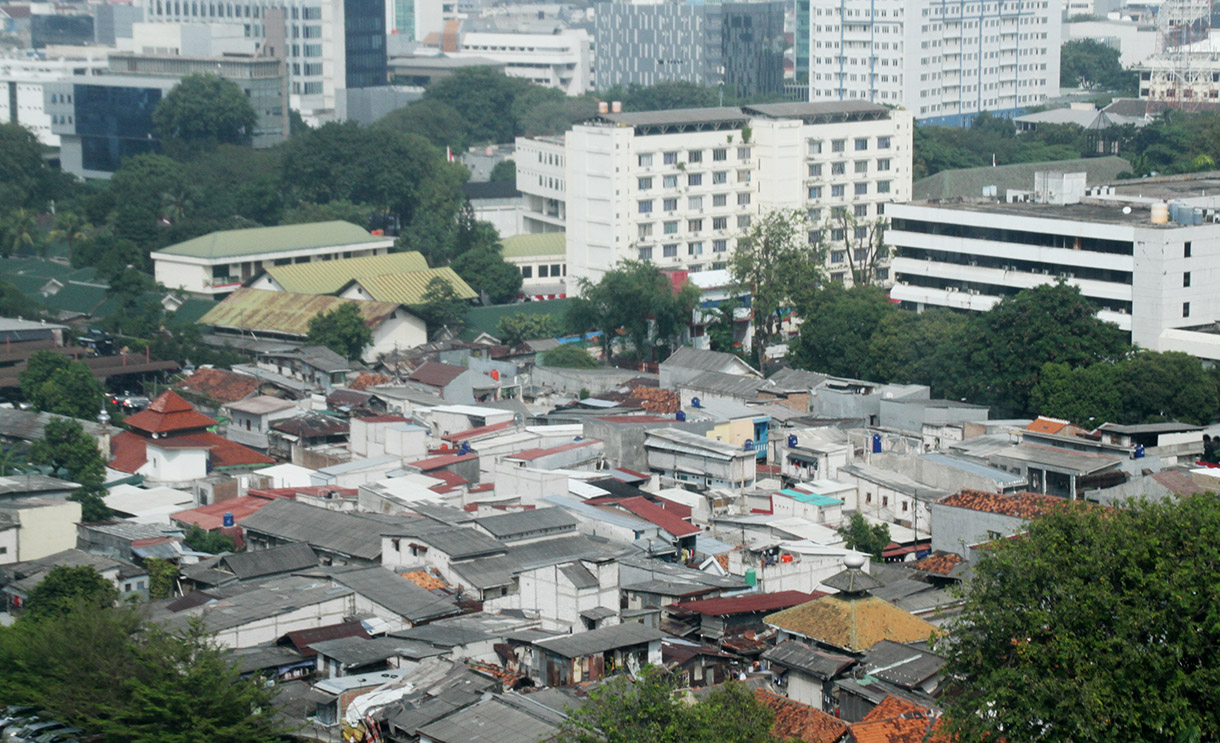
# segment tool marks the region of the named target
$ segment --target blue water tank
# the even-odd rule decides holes
[[[235,523],[233,515],[231,512],[225,512],[223,515],[223,527],[233,527]]]
[[[744,449],[747,451],[753,451],[755,447],[755,442],[751,439],[747,439],[744,444]]]
[[[1142,445],[1136,445],[1133,456],[1137,459],[1145,457],[1145,447]]]
[[[791,434],[787,438],[787,446],[790,448],[794,448],[798,446],[798,440],[797,435]]]
[[[676,412],[676,420],[679,422],[686,422],[686,415],[684,411],[680,410]]]
[[[464,441],[461,445],[459,452],[462,455],[468,455],[471,451],[471,447],[469,442]]]
[[[880,434],[874,434],[872,437],[872,453],[881,453],[881,438]]]
[[[691,401],[691,406],[698,409],[701,405],[700,398],[694,396]]]

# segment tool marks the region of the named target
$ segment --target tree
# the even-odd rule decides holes
[[[337,200],[331,202],[320,204],[312,202],[300,202],[295,207],[285,210],[282,219],[282,224],[298,224],[331,221],[345,221],[366,228],[370,225],[374,210],[367,205],[355,204],[346,200]]]
[[[219,143],[236,144],[249,144],[257,120],[255,111],[248,98],[237,84],[210,73],[197,73],[183,77],[159,103],[153,113],[153,123],[157,136],[165,141],[178,141],[188,144],[201,144],[213,146]]]
[[[103,577],[91,566],[56,566],[49,571],[44,579],[30,591],[25,609],[30,619],[43,619],[59,616],[81,608],[96,610],[112,607],[118,598],[118,590],[111,581]]]
[[[330,312],[322,313],[310,319],[308,326],[308,343],[322,345],[350,360],[361,359],[364,351],[373,341],[372,331],[365,322],[355,302],[345,302]]]
[[[26,368],[17,375],[23,398],[32,403],[39,389],[56,372],[65,369],[71,361],[65,356],[50,350],[39,350],[30,355],[27,360]]]
[[[636,354],[642,359],[654,358],[658,339],[668,342],[690,322],[691,312],[698,299],[697,289],[684,287],[676,292],[670,280],[654,265],[645,261],[620,261],[614,268],[608,271],[595,283],[583,278],[579,279],[580,295],[570,307],[565,322],[573,332],[601,331],[604,356],[611,358],[613,341],[621,334],[629,339]]]
[[[452,106],[439,100],[419,100],[407,106],[390,112],[376,122],[375,126],[386,128],[423,137],[439,148],[449,147],[454,153],[465,150],[468,136],[467,123],[460,113]]]
[[[544,352],[541,362],[542,366],[567,368],[588,369],[597,368],[599,365],[596,359],[583,347],[572,344],[564,344]]]
[[[1093,39],[1073,39],[1062,44],[1060,50],[1061,61],[1060,84],[1064,87],[1097,88],[1134,96],[1138,90],[1138,72],[1123,69],[1120,60],[1120,53],[1117,48]]]
[[[53,239],[63,241],[67,247],[67,257],[71,263],[73,247],[76,243],[87,238],[93,227],[85,218],[73,212],[60,212],[55,219],[55,225],[49,236]]]
[[[40,385],[35,389],[30,401],[38,410],[79,419],[95,419],[102,409],[104,389],[86,364],[80,361],[70,361],[63,367],[56,370]]]
[[[184,537],[183,542],[189,547],[194,550],[211,554],[218,554],[226,552],[234,552],[236,548],[234,539],[229,535],[213,531],[206,531],[197,525],[192,525]]]
[[[737,353],[740,343],[736,340],[735,327],[735,313],[741,302],[735,298],[731,298],[722,301],[716,306],[703,312],[703,319],[709,322],[707,329],[711,350],[726,353]]]
[[[491,172],[489,178],[491,182],[502,181],[516,181],[516,165],[513,159],[505,159],[496,163]]]
[[[183,165],[168,157],[155,154],[143,154],[125,158],[111,179],[109,189],[115,205],[109,224],[114,237],[132,242],[145,252],[160,246],[164,237],[165,227],[160,223],[164,194],[180,191],[185,181]],[[140,264],[146,260],[142,252]]]
[[[849,274],[854,285],[875,283],[878,279],[877,271],[890,255],[890,250],[884,239],[884,235],[887,222],[883,217],[861,222],[844,207],[835,207],[832,211],[831,221],[842,234]]]
[[[0,254],[4,257],[24,253],[43,253],[45,242],[38,230],[36,222],[32,214],[22,207],[12,211],[0,221],[3,242],[0,242]]]
[[[1092,741],[1213,740],[1220,736],[1220,707],[1216,697],[1220,676],[1220,621],[1213,568],[1220,556],[1214,536],[1220,529],[1220,501],[1212,493],[1152,503],[1139,501],[1119,510],[1070,503],[1033,521],[1021,539],[1000,540],[973,565],[974,575],[960,615],[950,621],[943,645],[950,688],[942,695],[948,738],[960,740],[1003,739],[1012,743],[1055,740]]]
[[[808,244],[808,226],[804,214],[798,211],[781,209],[769,212],[756,221],[750,232],[740,238],[730,263],[735,295],[750,295],[753,316],[753,332],[752,345],[760,371],[765,369],[766,345],[778,335],[783,321],[801,296],[806,296],[823,281],[824,248]]]
[[[168,560],[157,558],[146,558],[143,564],[149,575],[149,599],[156,600],[170,598],[175,594],[177,580],[179,573],[177,565]]]
[[[1139,350],[1128,359],[1119,363],[1119,386],[1117,393],[1122,402],[1121,423],[1146,423],[1172,421],[1183,421],[1205,426],[1216,420],[1220,402],[1215,378],[1204,369],[1199,359],[1181,352],[1169,352],[1161,353]]]
[[[828,285],[805,301],[799,309],[801,316],[809,319],[801,323],[798,338],[791,348],[795,365],[822,373],[853,378],[867,378],[874,365],[869,343],[884,317],[900,311],[888,302],[884,290],[871,286],[858,286],[846,288],[837,283]]]
[[[532,85],[527,80],[508,76],[489,67],[463,67],[427,87],[423,101],[441,102],[456,111],[466,123],[469,143],[507,143],[520,133],[512,114],[515,99]]]
[[[4,209],[21,207],[40,208],[53,196],[55,176],[50,171],[44,159],[42,146],[34,133],[20,124],[0,122],[0,203]]]
[[[1091,430],[1104,422],[1125,423],[1122,417],[1122,402],[1119,378],[1119,366],[1111,363],[1100,363],[1073,369],[1066,363],[1047,363],[1041,369],[1038,382],[1031,391],[1030,405],[1040,415],[1067,420]]]
[[[759,702],[750,688],[732,680],[696,703],[688,704],[680,698],[681,679],[677,674],[663,667],[645,667],[636,679],[623,675],[614,676],[589,693],[588,700],[563,723],[558,740],[564,743],[759,743],[779,743],[770,731],[775,718],[772,712]]]
[[[473,289],[494,304],[504,304],[516,298],[522,285],[522,276],[519,269],[503,259],[499,244],[491,247],[469,250],[456,257],[451,264],[453,269]]]
[[[872,555],[875,560],[881,560],[883,551],[891,542],[888,524],[870,524],[861,513],[854,513],[846,526],[841,526],[837,532],[844,537],[848,548]]]
[[[509,346],[516,346],[526,340],[548,338],[558,335],[559,329],[555,320],[551,315],[517,312],[500,318],[497,325],[497,335],[501,342]]]
[[[105,462],[96,442],[84,432],[79,422],[65,418],[56,417],[45,425],[43,439],[31,446],[30,461],[35,464],[50,466],[52,471],[82,486],[69,495],[69,499],[82,504],[82,521],[89,522],[105,521],[112,516],[111,512],[102,499],[107,492],[104,486]]]
[[[461,330],[470,306],[468,302],[460,297],[450,283],[437,275],[430,280],[422,297],[424,303],[412,307],[412,311],[425,321],[430,335],[445,327],[455,333]]]

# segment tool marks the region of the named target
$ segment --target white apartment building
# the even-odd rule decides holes
[[[923,123],[962,125],[979,110],[1009,117],[1058,94],[1059,84],[1062,2],[1049,0],[968,0],[958,3],[944,3],[933,0],[877,0],[865,4],[844,0],[810,0],[809,10],[810,101],[863,100],[907,108]]]
[[[522,78],[542,86],[556,88],[571,96],[579,96],[592,89],[591,40],[585,29],[569,29],[557,34],[468,32],[461,35],[460,51],[447,55],[455,58],[474,57],[490,59],[505,65],[505,75]]]
[[[43,145],[57,147],[61,144],[59,136],[52,131],[53,115],[46,110],[44,88],[46,84],[98,75],[107,68],[106,50],[98,50],[95,56],[76,58],[0,57],[0,122],[20,124],[34,133]]]
[[[899,254],[892,262],[896,281],[890,297],[918,309],[937,306],[985,312],[1004,296],[1063,278],[1099,306],[1098,316],[1131,333],[1132,343],[1155,351],[1181,351],[1220,361],[1220,335],[1215,333],[1220,314],[1220,223],[1216,223],[1220,196],[1180,196],[1184,194],[1220,194],[1220,178],[1204,176],[1188,180],[1144,179],[1084,191],[1083,174],[1038,174],[1046,180],[1032,194],[1032,201],[1005,203],[991,201],[894,204],[887,209],[892,224],[887,237]],[[1166,199],[1173,199],[1176,221],[1165,216]]]
[[[649,260],[663,269],[724,270],[738,240],[760,215],[779,208],[797,209],[807,214],[810,240],[826,240],[831,278],[849,281],[843,231],[831,220],[841,208],[861,226],[882,217],[887,204],[910,199],[913,119],[909,113],[862,101],[817,103],[794,103],[601,115],[567,132],[561,151],[556,141],[518,140],[517,186],[526,195],[526,225],[565,225],[569,276],[595,280],[623,259]],[[889,278],[884,267],[879,279]]]

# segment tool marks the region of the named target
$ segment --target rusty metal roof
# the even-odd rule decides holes
[[[304,337],[308,334],[308,322],[317,315],[330,312],[345,304],[354,304],[365,322],[370,328],[375,328],[397,311],[402,311],[397,303],[389,302],[348,300],[324,295],[313,295],[242,288],[236,290],[199,320],[199,324],[250,331],[273,332]]]

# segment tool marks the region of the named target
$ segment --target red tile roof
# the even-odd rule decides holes
[[[516,424],[512,421],[505,421],[503,422],[477,427],[460,432],[446,435],[441,437],[444,441],[454,443],[492,433],[510,428]]]
[[[433,486],[431,489],[437,492],[449,492],[469,483],[467,479],[455,473],[444,470],[436,470],[429,472],[428,476],[444,481],[444,485]]]
[[[171,519],[180,523],[188,525],[198,525],[202,530],[209,531],[221,528],[223,524],[223,514],[232,513],[235,523],[239,523],[244,519],[274,501],[265,498],[252,496],[236,497],[193,509],[184,510],[171,515]]]
[[[587,439],[580,441],[575,441],[553,447],[529,449],[506,456],[506,458],[525,461],[532,461],[550,455],[590,446],[601,443],[599,440]]]
[[[357,391],[363,391],[371,387],[382,384],[387,384],[393,381],[390,377],[384,375],[369,373],[360,373],[349,385],[350,388]]]
[[[771,731],[773,735],[783,740],[796,739],[810,743],[836,743],[848,730],[848,725],[841,720],[818,709],[761,689],[755,691],[756,697],[761,704],[771,710],[775,716]]]
[[[1064,498],[1028,492],[1007,495],[975,490],[963,490],[941,500],[938,504],[1028,519],[1043,515],[1070,502]]]
[[[692,517],[692,507],[663,498],[660,498],[655,504],[681,518],[686,519]]]
[[[913,569],[935,574],[947,576],[955,566],[965,561],[963,557],[953,553],[936,552],[912,564]]]
[[[191,404],[173,391],[166,391],[159,396],[144,410],[124,419],[124,425],[150,434],[202,429],[217,425],[217,421],[196,411]]]
[[[424,472],[449,466],[462,462],[478,459],[478,455],[472,454],[460,455],[462,454],[450,454],[430,457],[420,460],[409,462],[408,465],[419,469]]]
[[[682,537],[700,533],[701,529],[642,497],[619,498],[612,496],[588,499],[587,504],[594,505],[618,507],[628,511],[639,517],[660,527],[676,537]]]
[[[859,722],[851,724],[849,728],[849,739],[855,743],[924,743],[938,730],[940,719],[932,710],[896,696],[889,695]]]
[[[882,701],[862,718],[860,722],[870,722],[888,719],[914,714],[930,714],[931,710],[912,701],[890,693]]]
[[[1059,433],[1061,430],[1070,425],[1070,421],[1041,416],[1039,417],[1026,426],[1025,430],[1042,433],[1053,434]]]
[[[275,463],[274,459],[251,449],[209,432],[175,436],[163,439],[152,440],[129,432],[123,432],[110,439],[111,459],[109,467],[123,472],[134,473],[147,462],[146,447],[150,444],[166,449],[183,448],[207,448],[210,463],[215,467],[233,467]]]
[[[280,644],[291,644],[302,656],[307,658],[316,657],[317,652],[308,646],[315,643],[349,637],[357,637],[370,638],[360,621],[354,621],[286,633],[280,640]]]
[[[766,611],[774,611],[802,604],[829,595],[823,592],[815,591],[808,593],[797,591],[781,591],[770,593],[753,594],[742,596],[692,601],[670,605],[671,609],[690,611],[702,614],[719,616]]]
[[[467,370],[465,367],[457,366],[434,361],[427,361],[408,375],[408,379],[431,386],[443,388]]]
[[[218,369],[202,368],[180,382],[175,386],[207,397],[218,402],[225,403],[242,400],[254,394],[259,386],[258,379]]]

